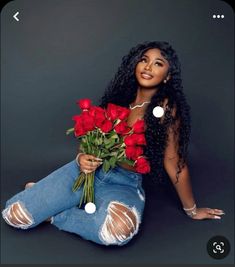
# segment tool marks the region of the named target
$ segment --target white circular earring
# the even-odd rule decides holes
[[[153,111],[153,115],[157,118],[159,118],[163,116],[164,114],[164,109],[162,107],[158,106],[157,106],[155,107],[154,107]]]
[[[166,79],[162,82],[166,83],[168,81]]]

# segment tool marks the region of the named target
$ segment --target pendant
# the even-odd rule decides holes
[[[96,210],[96,205],[94,203],[90,202],[89,202],[85,205],[85,209],[86,213],[91,214],[93,214]]]
[[[164,109],[162,107],[158,106],[157,106],[155,107],[154,107],[153,111],[153,115],[157,118],[159,118],[163,116],[164,114]]]

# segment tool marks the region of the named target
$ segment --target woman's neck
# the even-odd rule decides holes
[[[137,90],[137,94],[135,99],[134,102],[135,103],[142,103],[146,101],[150,102],[153,95],[157,92],[157,88],[149,89],[139,87]]]

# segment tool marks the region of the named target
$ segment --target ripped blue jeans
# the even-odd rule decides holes
[[[82,188],[72,193],[72,187],[74,182],[80,173],[80,169],[76,161],[77,160],[73,160],[37,182],[33,186],[18,193],[8,200],[2,214],[5,221],[10,225],[17,228],[24,229],[32,228],[51,217],[51,224],[62,230],[77,234],[83,238],[99,244],[108,245],[123,245],[129,242],[133,236],[137,234],[141,221],[144,209],[145,199],[145,193],[142,187],[142,175],[117,166],[106,173],[103,171],[101,166],[95,171],[95,197],[96,211],[92,214],[86,213],[85,209],[76,207],[79,203],[82,192]]]

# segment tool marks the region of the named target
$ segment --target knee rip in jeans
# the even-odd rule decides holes
[[[138,212],[135,207],[131,208],[124,204],[116,201],[112,201],[109,205],[107,210],[108,212],[103,225],[101,227],[99,234],[101,240],[107,245],[116,244],[121,245],[125,242],[130,239],[138,232],[140,221],[140,216]]]
[[[29,213],[21,202],[18,201],[10,205],[5,209],[2,211],[2,215],[7,224],[8,224],[16,228],[26,229],[34,223],[32,216]]]

